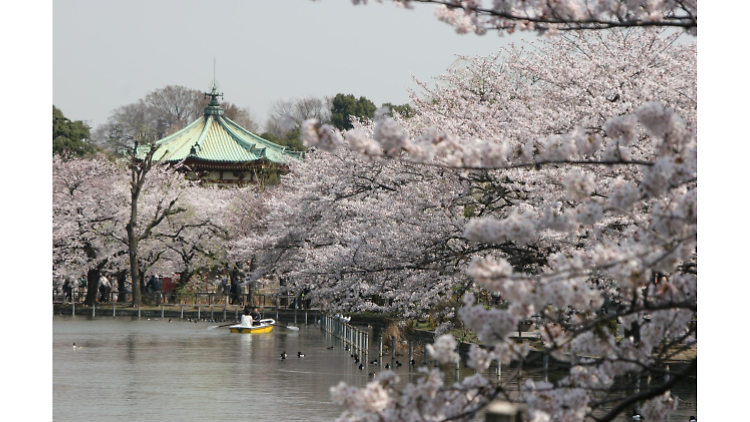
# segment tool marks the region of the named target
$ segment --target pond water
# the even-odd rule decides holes
[[[276,327],[271,334],[247,335],[229,334],[227,329],[206,329],[213,324],[154,318],[107,317],[55,316],[53,321],[53,415],[55,421],[215,421],[332,421],[341,414],[342,408],[331,402],[329,388],[342,380],[353,386],[364,386],[370,379],[368,373],[382,369],[372,365],[360,371],[339,341],[323,333],[316,324],[300,325],[300,331],[295,332]],[[671,421],[687,420],[687,416],[695,414],[695,383],[674,391],[682,400],[678,415],[672,416]],[[404,383],[422,376],[405,365],[395,369]],[[455,381],[455,371],[446,367],[446,383]],[[371,341],[370,360],[376,359],[377,341]],[[462,368],[459,377],[471,375],[473,371]],[[278,358],[284,350],[290,355],[285,361]],[[296,358],[298,350],[305,354],[305,358]],[[83,348],[74,350],[73,343]]]

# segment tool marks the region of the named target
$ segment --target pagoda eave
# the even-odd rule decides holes
[[[239,170],[252,169],[260,167],[267,168],[280,168],[285,169],[289,167],[285,164],[275,163],[266,159],[252,160],[254,161],[236,162],[214,161],[196,159],[192,158],[187,158],[182,164],[193,170],[206,170],[210,169],[223,170]]]

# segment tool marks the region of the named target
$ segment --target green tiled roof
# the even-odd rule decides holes
[[[278,164],[288,163],[290,158],[301,159],[301,153],[296,151],[289,151],[284,147],[271,142],[260,137],[245,129],[225,116],[216,99],[219,94],[214,86],[211,93],[212,99],[210,104],[206,108],[203,116],[179,131],[156,142],[157,149],[154,155],[154,161],[164,161],[175,162],[187,159],[192,159],[207,162],[240,164],[263,160]]]

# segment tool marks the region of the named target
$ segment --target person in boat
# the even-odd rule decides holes
[[[241,318],[241,323],[239,324],[243,327],[251,327],[253,324],[253,317],[251,316],[251,312],[249,307],[246,307]]]
[[[259,312],[257,307],[254,307],[250,315],[252,318],[252,325],[260,325],[261,314]]]

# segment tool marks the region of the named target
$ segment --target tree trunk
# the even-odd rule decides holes
[[[127,270],[120,270],[116,275],[118,290],[119,293],[117,303],[123,303],[127,302],[126,284],[127,276]]]
[[[92,268],[87,273],[87,291],[86,298],[84,304],[88,306],[94,306],[97,302],[97,297],[99,285],[100,271],[98,268]]]
[[[138,266],[138,238],[136,232],[138,209],[138,200],[141,189],[141,184],[131,182],[131,210],[130,219],[126,227],[128,238],[128,247],[131,279],[132,283],[132,306],[137,307],[142,305],[140,276],[140,272]],[[135,170],[131,170],[133,179],[137,181],[137,175]]]
[[[140,269],[139,268],[139,273],[140,277],[139,282],[139,293],[146,291],[145,284],[145,271],[140,271]],[[141,297],[141,303],[143,302],[142,298],[142,294]],[[149,304],[151,304],[150,299],[149,297]]]
[[[181,287],[185,287],[189,281],[191,277],[195,274],[195,270],[193,269],[187,270],[186,268],[186,270],[180,273],[178,284]]]
[[[133,220],[127,226],[129,245],[130,272],[132,283],[132,307],[142,306],[140,283],[140,271],[139,273],[137,251],[138,243],[134,231],[134,227],[131,225]],[[136,208],[135,204],[132,208]]]

